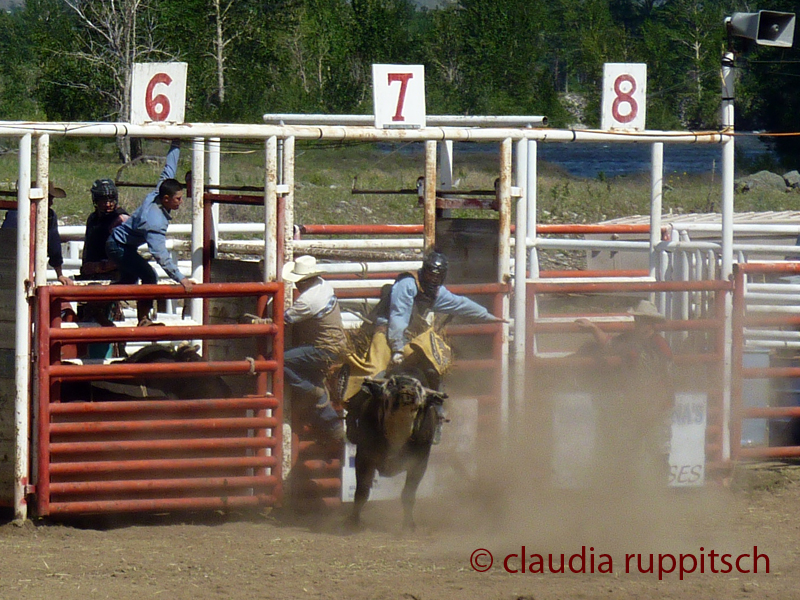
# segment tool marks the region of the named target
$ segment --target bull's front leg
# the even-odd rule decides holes
[[[408,470],[404,487],[401,496],[404,515],[403,524],[403,529],[414,531],[416,526],[413,517],[413,511],[415,503],[416,495],[419,485],[426,471],[430,452],[430,446],[423,449],[418,449],[419,455],[412,460]]]
[[[362,451],[361,447],[357,447],[355,460],[356,482],[356,490],[354,496],[354,503],[352,512],[348,520],[348,527],[354,530],[361,527],[360,515],[368,499],[373,482],[375,471],[377,467],[375,459],[366,451]]]

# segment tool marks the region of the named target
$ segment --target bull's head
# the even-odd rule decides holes
[[[399,448],[411,437],[418,414],[425,408],[428,393],[436,393],[431,390],[427,390],[417,378],[407,375],[393,375],[387,379],[369,381],[368,385],[372,389],[374,397],[380,401],[382,418],[383,432],[391,448]]]

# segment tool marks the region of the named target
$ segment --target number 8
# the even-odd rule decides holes
[[[617,122],[625,124],[631,122],[636,118],[638,111],[638,105],[633,96],[636,90],[636,83],[633,77],[628,74],[622,74],[615,79],[614,84],[614,91],[616,95],[612,105],[612,115]],[[625,115],[620,114],[619,110],[620,104],[628,104],[631,110]],[[630,92],[623,92],[621,89],[621,83],[629,83],[631,87]]]

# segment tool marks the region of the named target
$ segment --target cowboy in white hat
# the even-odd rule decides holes
[[[292,326],[293,347],[284,353],[284,370],[286,383],[297,393],[313,401],[316,412],[317,425],[328,438],[337,441],[344,440],[344,430],[339,416],[333,408],[324,385],[325,375],[330,365],[343,358],[346,352],[346,341],[338,301],[331,285],[320,277],[321,271],[314,256],[302,256],[285,264],[282,271],[283,280],[294,284],[300,294],[290,308],[285,311],[284,323]]]

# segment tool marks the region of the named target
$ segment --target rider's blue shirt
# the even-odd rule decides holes
[[[388,323],[387,339],[393,352],[400,352],[408,341],[406,334],[412,315],[414,304],[418,291],[417,282],[412,276],[399,279],[392,287]],[[466,297],[454,294],[448,290],[444,286],[440,286],[436,297],[430,308],[431,312],[457,315],[470,319],[484,321],[495,321],[496,319],[486,308]],[[376,320],[376,325],[387,325],[386,318],[379,316]]]
[[[173,260],[166,246],[166,234],[171,216],[169,211],[155,201],[158,196],[158,189],[162,182],[166,179],[175,177],[180,151],[178,144],[173,144],[169,149],[166,159],[166,163],[155,189],[147,195],[142,203],[133,213],[129,219],[112,230],[111,237],[121,246],[132,246],[136,248],[145,243],[156,261],[174,281],[179,282],[185,277]]]

